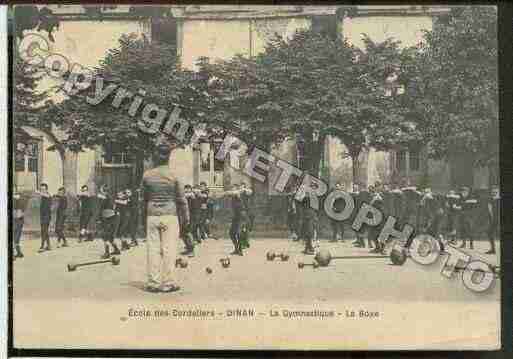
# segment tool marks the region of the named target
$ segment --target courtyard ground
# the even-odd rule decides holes
[[[66,264],[98,259],[104,249],[101,240],[79,243],[71,237],[69,246],[38,254],[39,240],[24,240],[25,258],[13,262],[14,346],[18,348],[113,348],[136,349],[386,349],[438,348],[453,349],[495,348],[499,345],[500,319],[500,281],[487,293],[474,293],[464,286],[459,273],[448,279],[440,274],[442,260],[432,266],[422,266],[410,260],[403,266],[392,265],[389,259],[334,260],[328,267],[298,269],[298,261],[312,263],[313,257],[302,254],[303,244],[285,239],[253,239],[244,257],[230,256],[231,264],[228,269],[222,268],[219,259],[228,256],[232,249],[231,242],[225,239],[206,241],[197,247],[196,255],[185,269],[176,269],[176,281],[182,288],[178,293],[156,294],[144,291],[146,253],[144,244],[122,253],[120,266],[104,264],[67,271]],[[342,243],[321,242],[321,246],[328,249],[335,255],[369,255],[368,249],[353,248],[349,239]],[[482,255],[488,249],[486,242],[480,240],[469,254],[493,264],[499,263],[498,256]],[[267,261],[265,255],[268,250],[290,253],[289,262]],[[315,310],[332,314],[290,317],[290,312]],[[207,266],[214,271],[207,275]]]

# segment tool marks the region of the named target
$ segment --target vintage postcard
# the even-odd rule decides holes
[[[501,308],[499,138],[497,8],[493,6],[285,5],[43,5],[10,6],[8,15],[12,55],[12,149],[9,252],[12,298],[12,347],[22,349],[256,350],[498,350],[501,346]]]

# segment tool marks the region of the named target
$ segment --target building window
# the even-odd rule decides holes
[[[398,172],[405,173],[407,169],[412,172],[416,171],[420,171],[421,167],[421,156],[419,150],[413,150],[409,151],[405,150],[401,150],[396,153],[396,169]]]
[[[15,172],[31,172],[36,173],[38,172],[39,156],[39,143],[35,141],[34,142],[30,142],[22,146],[24,148],[16,150],[15,161]]]
[[[403,150],[402,150],[398,152],[397,155],[396,167],[399,172],[405,172],[406,170],[406,163],[407,151]]]
[[[197,165],[199,166],[199,177],[198,182],[206,182],[209,187],[223,187],[224,165],[224,161],[221,161],[215,158],[215,155],[222,145],[222,141],[214,141],[213,143],[209,142],[202,142],[197,148],[199,156]]]
[[[122,146],[118,144],[113,144],[105,146],[104,147],[103,164],[107,166],[131,166],[133,163],[133,156],[128,152]]]
[[[419,171],[420,169],[420,154],[418,150],[414,150],[409,152],[409,159],[410,171]]]

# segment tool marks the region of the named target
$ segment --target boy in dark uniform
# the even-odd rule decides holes
[[[192,189],[192,196],[188,200],[190,204],[191,225],[191,229],[194,240],[196,243],[201,244],[202,236],[200,232],[200,211],[202,199],[201,196],[201,191],[199,186],[195,185]]]
[[[192,191],[192,186],[187,183],[184,187],[184,196],[187,201],[187,209],[188,213],[179,213],[178,215],[180,232],[180,236],[185,246],[185,251],[181,252],[182,255],[186,255],[190,257],[194,257],[194,239],[192,233],[192,224],[189,222],[185,222],[184,218],[192,218],[191,210],[192,206],[192,201],[194,194]]]
[[[353,221],[356,215],[361,207],[364,203],[369,204],[372,198],[371,194],[368,189],[365,189],[363,185],[359,184],[355,184],[354,199],[355,197],[355,209],[353,212],[354,214],[352,220]],[[367,233],[367,229],[363,225],[356,234],[357,240],[353,244],[357,247],[365,248],[365,243],[364,238]],[[371,240],[367,234],[368,248],[372,248]]]
[[[121,250],[124,251],[130,249],[126,239],[128,235],[129,218],[128,207],[128,198],[125,191],[120,191],[117,195],[115,202],[115,207],[118,220],[116,235],[120,240],[121,244]]]
[[[81,242],[84,238],[84,241],[92,241],[92,235],[88,228],[89,223],[91,219],[93,212],[93,198],[90,196],[88,186],[83,184],[80,194],[78,195],[79,203],[79,231],[78,242]]]
[[[66,218],[67,202],[66,192],[64,186],[58,189],[58,194],[54,197],[57,202],[57,207],[55,225],[55,232],[57,236],[57,242],[58,246],[62,240],[62,247],[68,247],[67,242],[64,233],[65,222]]]
[[[407,186],[402,189],[404,202],[403,203],[403,209],[402,218],[405,224],[410,224],[415,228],[418,217],[418,213],[419,203],[421,198],[421,194],[415,186]]]
[[[390,215],[392,215],[396,220],[397,225],[395,226],[400,229],[405,224],[400,222],[402,218],[403,209],[404,201],[404,196],[399,184],[395,182],[393,188],[390,192],[392,204],[391,205],[391,211]]]
[[[299,208],[298,203],[295,199],[295,194],[292,190],[292,186],[290,186],[288,192],[286,196],[287,206],[287,224],[291,237],[293,241],[299,241],[298,231],[299,225]]]
[[[336,242],[340,240],[342,242],[344,241],[343,236],[344,238],[344,221],[341,221],[330,218],[330,222],[333,232],[333,236],[330,242]],[[345,207],[345,203],[343,199],[337,198],[333,204],[333,209],[337,212],[342,212]],[[338,191],[345,192],[345,187],[342,183],[338,182],[335,186],[334,190]]]
[[[381,193],[381,195],[383,199],[384,213],[383,213],[385,217],[393,215],[394,211],[394,196],[388,183],[384,183],[383,185],[383,189]]]
[[[444,200],[439,196],[435,196],[432,192],[430,187],[426,187],[419,202],[417,230],[418,232],[428,234],[438,241],[441,250],[444,251],[444,246],[442,240],[441,227],[444,214]]]
[[[103,239],[105,248],[105,252],[101,259],[108,259],[112,255],[117,255],[121,254],[120,249],[115,245],[114,239],[116,228],[116,224],[117,218],[116,213],[114,209],[114,201],[111,195],[108,191],[108,185],[103,185],[100,189],[100,191],[97,196],[99,200],[100,218],[103,231]],[[110,251],[109,244],[112,247],[113,251]]]
[[[230,228],[230,237],[234,246],[234,250],[231,254],[243,256],[243,241],[244,240],[241,236],[242,232],[247,231],[248,225],[249,220],[241,198],[241,192],[240,187],[236,184],[234,184],[232,189],[233,190],[225,193],[231,198],[233,215],[232,213],[232,220]]]
[[[41,244],[38,253],[51,250],[49,235],[49,228],[51,220],[51,214],[52,198],[48,191],[48,187],[46,183],[42,183],[40,186],[40,191],[35,192],[41,196],[40,209],[40,214],[41,236]]]
[[[489,220],[489,224],[487,233],[490,246],[490,250],[484,253],[487,254],[496,254],[495,243],[495,239],[498,234],[500,226],[500,193],[498,187],[492,187],[491,194],[487,205]]]
[[[349,219],[351,224],[353,223],[357,213],[361,205],[359,201],[360,194],[359,187],[360,189],[359,183],[354,183],[352,187],[352,192],[351,190],[350,194],[354,201],[355,207],[355,208],[351,214],[350,219]],[[365,242],[363,241],[363,237],[361,237],[360,230],[359,232],[355,232],[356,239],[352,242],[352,245],[358,247],[365,247]]]
[[[444,252],[445,248],[443,240],[443,234],[444,220],[446,217],[445,197],[441,194],[435,194],[434,196],[432,209],[434,214],[433,215],[433,220],[430,225],[427,229],[427,233],[431,235],[433,238],[437,239],[440,246],[441,251]]]
[[[200,204],[199,212],[198,217],[198,225],[199,233],[200,237],[204,240],[208,239],[210,234],[209,228],[210,220],[209,197],[209,191],[206,183],[201,181],[200,186],[200,190],[198,194],[197,194]]]
[[[422,195],[415,186],[406,186],[401,189],[403,196],[403,204],[401,218],[401,222],[400,220],[402,226],[408,224],[412,226],[414,230],[412,234],[407,241],[405,247],[408,248],[410,247],[418,229],[417,225],[419,220],[418,213],[420,200]]]
[[[430,188],[426,188],[423,193],[418,205],[417,215],[418,215],[416,226],[418,231],[422,233],[426,233],[428,228],[430,227],[434,219],[434,198]]]
[[[310,206],[310,199],[307,194],[301,202],[303,216],[302,217],[302,236],[305,241],[305,248],[303,253],[309,255],[314,255],[315,253],[314,242],[316,238],[318,222],[317,210],[316,210]],[[312,188],[315,188],[315,184],[311,183]]]
[[[24,222],[25,202],[21,195],[18,191],[17,186],[15,186],[13,197],[13,249],[16,253],[14,254],[13,258],[23,258],[24,256],[22,252],[20,243],[23,229]]]
[[[211,235],[210,229],[210,226],[214,219],[215,204],[213,199],[211,198],[210,197],[210,192],[208,188],[207,187],[205,191],[207,198],[207,211],[205,224],[206,232],[209,238],[212,238],[216,240],[219,239]]]
[[[252,190],[246,187],[246,184],[243,182],[240,187],[240,198],[242,205],[242,210],[244,213],[245,221],[241,227],[240,236],[240,240],[242,249],[246,249],[250,247],[249,240],[249,234],[252,229],[252,220],[254,220],[252,212],[251,203],[252,194],[253,194]]]
[[[368,232],[368,236],[369,246],[370,248],[370,243],[374,243],[374,249],[371,249],[370,253],[384,253],[384,245],[378,241],[379,235],[384,223],[383,218],[380,223],[374,226],[369,226]],[[384,202],[380,192],[380,185],[379,183],[374,186],[369,187],[369,191],[371,196],[371,200],[369,204],[378,210],[383,214],[384,206]]]
[[[251,232],[253,230],[255,215],[253,209],[253,194],[252,190],[248,188],[245,182],[241,182],[241,198],[248,215],[248,221],[249,219],[248,228],[248,232]]]
[[[455,208],[460,199],[460,197],[454,190],[450,190],[448,194],[445,197],[446,221],[447,221],[446,226],[446,231],[449,243],[454,244],[456,240],[456,235],[457,231],[456,228],[458,221],[459,212]]]
[[[462,187],[459,202],[455,205],[455,209],[460,212],[459,218],[460,236],[462,242],[459,248],[466,248],[467,239],[469,240],[470,244],[469,248],[474,250],[473,241],[475,235],[475,231],[474,224],[476,220],[476,210],[478,206],[478,200],[472,195],[469,187]]]
[[[137,235],[138,228],[139,222],[139,207],[140,203],[139,194],[141,192],[137,191],[132,192],[129,188],[125,192],[127,200],[128,219],[128,231],[131,238],[130,246],[138,246]]]

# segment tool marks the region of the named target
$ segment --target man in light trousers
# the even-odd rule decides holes
[[[159,140],[154,163],[157,167],[147,171],[143,174],[142,188],[147,209],[147,277],[146,290],[152,292],[173,292],[181,289],[173,280],[173,269],[176,258],[180,232],[178,216],[181,215],[183,220],[182,224],[190,221],[187,201],[184,194],[183,184],[173,175],[173,171],[169,166],[169,157],[176,144],[167,139]]]

